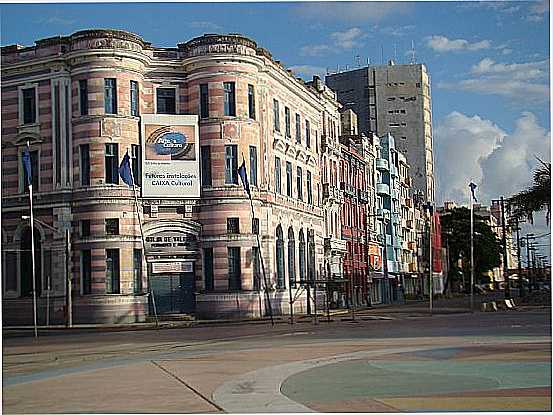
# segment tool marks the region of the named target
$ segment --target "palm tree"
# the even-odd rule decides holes
[[[507,206],[513,217],[520,219],[526,219],[533,224],[533,214],[542,211],[546,211],[546,221],[549,225],[551,205],[551,163],[546,163],[538,158],[538,160],[541,164],[534,173],[532,186],[510,197],[507,201]]]

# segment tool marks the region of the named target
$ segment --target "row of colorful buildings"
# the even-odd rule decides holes
[[[156,47],[134,34],[116,30],[88,30],[38,41],[31,48],[17,45],[2,47],[2,305],[5,324],[26,324],[33,321],[32,288],[36,287],[39,323],[66,321],[69,292],[74,323],[144,321],[150,314],[190,314],[204,318],[266,315],[270,307],[273,313],[308,312],[325,303],[332,307],[402,301],[406,295],[421,295],[428,287],[428,219],[422,206],[433,198],[429,82],[424,65],[416,65],[420,82],[403,81],[372,84],[372,90],[389,89],[402,102],[421,111],[423,151],[410,151],[407,122],[396,122],[404,110],[392,111],[386,121],[403,131],[399,137],[379,119],[380,128],[360,132],[356,112],[318,77],[303,82],[252,40],[240,35],[205,35],[168,49]],[[29,197],[22,161],[26,148],[30,148],[33,191],[35,280],[33,284]],[[439,218],[433,215],[434,290],[442,290]],[[138,193],[119,178],[118,166],[128,152]],[[245,162],[251,190],[251,202],[240,181],[237,167]],[[393,64],[381,69],[393,73]]]

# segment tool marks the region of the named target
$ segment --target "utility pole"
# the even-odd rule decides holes
[[[533,279],[530,275],[530,237],[534,235],[532,234],[527,234],[526,236],[526,240],[527,260],[527,274],[529,281],[529,291],[532,292],[533,286]]]
[[[519,222],[518,218],[515,218],[516,235],[517,247],[517,259],[518,265],[519,287],[519,294],[521,297],[524,296],[524,283],[522,275],[521,253],[520,239],[519,232],[520,228],[519,227]]]
[[[506,237],[505,214],[504,199],[503,196],[500,198],[501,208],[501,221],[502,233],[503,255],[503,271],[505,284],[505,288],[504,295],[506,299],[510,297],[510,289],[508,269],[507,247],[506,242]]]
[[[67,295],[66,299],[67,315],[67,327],[71,329],[73,325],[72,302],[72,283],[70,267],[71,260],[70,256],[71,254],[70,231],[68,227],[65,232],[65,244],[66,258],[65,264],[67,283]]]

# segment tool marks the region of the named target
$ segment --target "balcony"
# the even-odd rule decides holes
[[[338,189],[329,183],[324,183],[323,186],[322,194],[323,198],[323,203],[330,200],[339,201],[340,199],[340,193]]]
[[[345,240],[335,238],[331,237],[326,237],[328,238],[324,238],[324,249],[326,252],[345,253],[347,252],[347,245]]]
[[[389,169],[389,164],[388,160],[380,158],[377,158],[376,161],[376,168],[381,171],[388,171]]]
[[[397,190],[393,189],[392,189],[390,193],[391,198],[395,200],[399,200],[399,192]]]
[[[390,212],[388,209],[380,208],[376,210],[376,213],[377,217],[379,220],[383,218],[389,218],[390,216]]]
[[[368,203],[369,199],[369,195],[367,191],[359,189],[358,192],[358,198],[360,202],[361,203],[365,204]]]
[[[406,227],[410,229],[413,229],[413,220],[406,220]]]
[[[380,183],[376,185],[376,188],[377,194],[381,195],[385,195],[389,196],[390,194],[390,189],[388,184]]]
[[[320,136],[321,140],[321,152],[326,152],[328,145],[328,138],[326,135],[322,135]]]
[[[416,249],[416,245],[415,241],[409,241],[408,244],[408,249],[412,251],[415,251]]]
[[[395,214],[395,212],[392,216],[392,223],[395,224],[401,224],[401,215],[399,214]]]
[[[390,167],[390,175],[397,178],[398,176],[398,169],[392,164]]]
[[[340,181],[340,190],[342,190],[343,191],[345,195],[352,197],[356,196],[356,192],[355,187],[347,183],[342,181],[341,183]]]

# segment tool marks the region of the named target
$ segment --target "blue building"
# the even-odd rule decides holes
[[[401,263],[403,243],[402,232],[401,197],[401,182],[399,166],[399,154],[396,149],[394,137],[389,133],[379,138],[378,156],[376,160],[377,178],[377,205],[376,216],[383,218],[379,225],[379,240],[382,247],[382,258],[386,252],[388,280],[379,284],[382,291],[382,302],[387,303],[403,301],[399,288],[400,276],[402,269]]]

